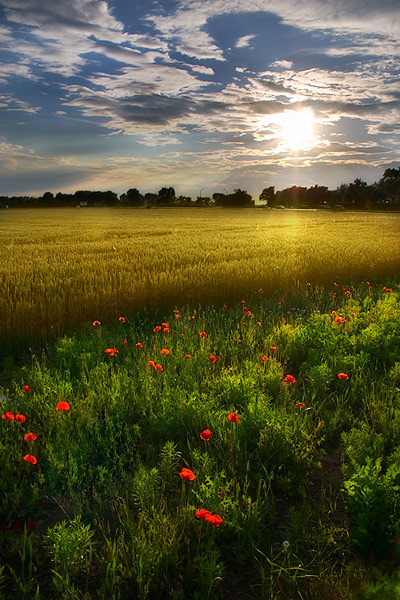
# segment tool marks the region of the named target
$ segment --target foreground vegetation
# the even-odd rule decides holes
[[[94,314],[102,321],[145,308],[172,307],[176,304],[221,302],[238,299],[261,286],[268,295],[276,292],[294,295],[306,283],[319,284],[339,280],[346,281],[383,278],[400,272],[400,214],[348,213],[199,209],[116,210],[112,209],[45,209],[39,210],[2,211],[0,222],[0,278],[2,293],[0,297],[0,345],[6,354],[14,353],[25,345],[44,341],[92,319]]]
[[[399,358],[400,326],[399,279],[385,282],[371,281],[323,286],[301,285],[294,294],[273,295],[261,290],[237,302],[184,308],[180,303],[168,312],[141,311],[129,320],[122,311],[107,323],[94,311],[88,324],[74,334],[61,336],[22,367],[11,366],[2,376],[10,378],[2,390],[1,449],[0,593],[4,599],[204,599],[395,599],[400,597],[399,549],[396,538],[400,531],[400,365]],[[280,281],[287,290],[295,272],[290,252]],[[337,263],[339,272],[353,263]]]

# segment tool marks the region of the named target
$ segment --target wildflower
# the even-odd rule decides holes
[[[245,326],[246,326],[246,322],[242,322],[242,325]]]
[[[161,348],[161,353],[167,355],[171,352],[167,349],[163,348],[162,350]]]
[[[206,337],[207,337],[207,333],[203,331],[201,332],[200,333],[200,339],[202,339]]]
[[[128,343],[127,339],[125,337],[122,343],[124,345]]]
[[[216,359],[216,356],[213,355],[209,356],[209,358],[210,362],[215,363]]]
[[[247,306],[243,306],[243,310],[246,311],[248,310],[248,307]]]
[[[206,520],[213,525],[217,527],[219,527],[222,523],[223,521],[221,517],[217,514],[211,515],[213,514],[210,515],[205,517]]]
[[[167,328],[168,327],[168,323],[163,322],[162,325],[162,327]]]
[[[303,402],[300,402],[294,405],[294,409],[302,408],[306,406],[305,405]]]
[[[238,415],[234,413],[230,413],[228,416],[228,420],[232,423],[239,423],[240,421]]]
[[[28,454],[24,456],[24,460],[34,465],[37,463],[37,460],[35,456]]]
[[[386,291],[389,295],[392,291],[392,289],[388,288],[386,288]]]
[[[195,516],[198,519],[203,520],[207,520],[208,516],[211,516],[211,512],[205,509],[201,509],[201,510],[196,511]]]
[[[261,322],[257,322],[257,326],[261,326]]]
[[[274,346],[271,346],[270,349],[271,352],[274,352],[278,349]]]
[[[70,410],[70,406],[68,402],[62,401],[58,402],[58,403],[56,407],[56,410],[63,410],[67,411]]]
[[[264,355],[263,357],[262,355],[262,360],[264,361],[268,360],[268,356]]]
[[[2,418],[8,419],[9,420],[13,420],[15,419],[15,415],[12,413],[13,412],[7,411],[4,416],[2,414]]]
[[[289,548],[290,544],[289,541],[285,540],[282,544],[285,549]]]
[[[31,391],[31,387],[27,386],[29,385],[24,385],[22,389],[27,393],[29,393]]]
[[[344,317],[336,316],[334,320],[337,323],[341,323],[346,322],[346,319]]]
[[[284,300],[280,300],[279,303],[282,307],[283,306],[285,302]]]
[[[150,367],[155,367],[155,362],[151,360],[150,361],[149,359],[148,364]]]
[[[182,479],[186,480],[193,481],[196,477],[192,470],[191,470],[187,468],[182,468],[181,472],[179,474]]]
[[[125,323],[126,322],[126,318],[122,316],[121,317],[120,315],[119,320],[121,323]]]
[[[334,315],[336,315],[337,314],[335,310],[333,310],[331,314]]]
[[[296,378],[293,376],[289,374],[288,375],[287,374],[283,380],[283,381],[287,383],[294,384],[296,382]]]
[[[25,434],[24,438],[28,443],[33,441],[37,439],[37,436],[33,433],[29,433]]]
[[[156,370],[161,372],[162,370],[163,372],[163,368],[162,365],[158,364],[156,364],[155,367]]]
[[[335,287],[339,287],[337,283],[335,282],[333,282],[333,284]]]
[[[15,419],[17,422],[24,423],[26,421],[26,417],[25,416],[21,414],[17,414],[16,416],[15,414]]]
[[[181,315],[177,313],[176,315],[175,313],[175,319],[179,319],[181,316]]]
[[[169,333],[170,331],[171,330],[167,327],[164,327],[163,332],[165,333]]]
[[[92,325],[95,327],[97,327],[101,325],[101,322],[97,320],[93,321]]]
[[[249,317],[253,314],[252,313],[249,309],[246,313],[246,316]]]
[[[351,292],[348,290],[347,290],[343,293],[346,293],[344,294],[348,296],[351,295]]]
[[[153,331],[156,332],[161,331],[162,327],[161,329],[161,326],[158,326],[154,327]]]
[[[182,333],[181,332],[180,337],[184,337],[184,333]]]
[[[191,359],[191,355],[187,354],[185,354],[184,358],[187,359]]]
[[[144,345],[140,342],[137,342],[136,345],[136,347],[142,348],[143,346]]]
[[[246,304],[246,302],[243,298],[241,301],[242,304]]]
[[[334,296],[332,297],[337,297],[337,293],[335,292],[334,291],[332,295]]]
[[[204,429],[200,434],[200,438],[205,441],[209,441],[212,434],[212,432],[208,429]]]
[[[113,355],[118,354],[118,350],[116,348],[110,349],[112,348],[107,348],[106,350],[105,348],[105,353],[109,355],[110,356],[115,356]]]
[[[349,378],[349,377],[346,373],[340,372],[342,373],[338,373],[338,378],[342,380],[348,380]]]

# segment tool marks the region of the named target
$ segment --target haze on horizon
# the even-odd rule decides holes
[[[113,190],[119,194],[134,186],[144,193],[173,185],[178,195],[206,195],[239,187],[256,196],[270,184],[279,189],[293,185],[326,185],[332,189],[360,177],[368,183],[379,180],[386,168],[400,167],[400,3],[396,0],[338,0],[326,4],[325,0],[247,0],[138,0],[66,0],[3,0],[0,5],[3,62],[0,74],[2,86],[0,106],[2,111],[0,195],[72,192],[78,189]]]

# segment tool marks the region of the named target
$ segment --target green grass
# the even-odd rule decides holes
[[[0,344],[6,353],[14,353],[27,344],[35,344],[68,331],[86,321],[112,319],[123,313],[132,314],[145,308],[172,307],[176,304],[212,303],[236,300],[258,288],[263,288],[266,294],[295,294],[306,283],[329,284],[334,280],[349,282],[387,277],[400,273],[400,214],[332,213],[320,211],[295,211],[187,209],[136,210],[122,209],[43,209],[2,211],[0,223],[0,280],[2,292],[0,299]]]
[[[398,597],[399,559],[396,538],[400,531],[400,366],[399,357],[400,327],[399,278],[360,283],[347,277],[345,286],[299,285],[290,293],[283,288],[277,294],[256,292],[226,304],[194,303],[189,306],[176,295],[176,309],[140,311],[131,316],[117,304],[114,317],[106,321],[96,311],[80,329],[57,338],[22,366],[8,362],[3,370],[2,411],[25,415],[25,422],[1,418],[0,547],[0,597],[7,599],[33,598],[132,599],[293,599],[362,600]],[[194,516],[202,508],[222,517],[221,527]],[[187,482],[178,475],[184,467],[192,470],[197,478]],[[208,442],[199,437],[205,428],[213,432]],[[56,411],[59,402],[68,402],[70,411]],[[38,438],[29,444],[23,438],[30,431]],[[36,457],[37,465],[24,461],[27,453]],[[229,413],[238,414],[239,423],[229,422]],[[297,380],[292,384],[282,381],[288,373]],[[153,330],[167,322],[169,332]],[[104,353],[107,348],[119,350],[113,357]],[[150,366],[149,361],[162,365],[162,372]],[[91,324],[96,318],[103,321],[99,327]]]

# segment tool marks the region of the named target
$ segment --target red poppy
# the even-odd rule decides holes
[[[197,519],[204,520],[205,520],[209,517],[207,516],[211,516],[211,513],[205,509],[200,509],[202,510],[196,511],[195,516]]]
[[[93,321],[92,325],[95,327],[97,327],[101,325],[101,322],[97,320]]]
[[[184,358],[189,359],[191,359],[191,355],[187,354],[185,354]]]
[[[234,413],[230,413],[228,416],[228,420],[232,423],[240,423],[238,415]]]
[[[262,360],[264,361],[268,360],[268,356],[264,355],[263,357],[262,355]]]
[[[246,311],[248,310],[248,307],[247,306],[243,306],[243,310]]]
[[[149,359],[148,364],[150,367],[155,367],[155,362],[151,360],[150,361]]]
[[[24,423],[26,421],[26,417],[25,416],[21,414],[17,414],[16,416],[15,414],[15,419],[17,422]]]
[[[246,316],[249,317],[253,314],[252,313],[249,309],[246,313]]]
[[[336,316],[334,320],[337,323],[341,323],[346,322],[346,319],[344,317]]]
[[[126,318],[122,316],[121,317],[120,315],[119,320],[121,323],[125,323],[126,322]]]
[[[246,304],[246,302],[243,298],[241,301],[242,304]]]
[[[349,377],[346,373],[342,372],[340,373],[338,373],[338,378],[342,380],[348,380],[349,378]]]
[[[346,294],[344,295],[351,295],[351,292],[348,290],[347,289],[344,293]]]
[[[180,314],[176,313],[178,314],[175,314],[175,319],[179,319],[180,318]]]
[[[217,527],[219,527],[222,523],[223,521],[221,517],[217,514],[214,514],[210,515],[205,517],[205,518],[208,522]]]
[[[170,331],[171,330],[167,327],[164,327],[163,332],[165,333],[169,333]]]
[[[116,348],[110,349],[112,348],[107,348],[106,350],[105,348],[105,353],[109,355],[109,356],[113,356],[119,352]]]
[[[127,339],[125,337],[122,343],[124,345],[128,343]]]
[[[192,470],[191,470],[187,468],[182,468],[181,472],[179,474],[182,479],[186,480],[193,481],[196,477]]]
[[[182,333],[181,332],[180,337],[184,337],[184,333]]]
[[[283,380],[284,382],[292,384],[296,382],[296,378],[293,376],[289,374],[288,375],[287,374]]]
[[[31,442],[37,439],[37,436],[33,433],[29,433],[25,434],[24,438],[27,442]]]
[[[242,341],[243,340],[239,339],[238,338],[237,343],[241,343]]]
[[[7,420],[5,419],[7,418],[5,414],[2,414],[1,417],[3,420]]]
[[[261,326],[261,322],[257,322],[257,325],[260,326]]]
[[[137,344],[136,342],[136,347],[142,348],[143,346],[144,345],[140,342],[138,342]]]
[[[15,418],[14,414],[12,412],[8,411],[5,413],[5,417],[10,420],[14,420]]]
[[[153,331],[156,332],[161,331],[162,327],[161,329],[161,326],[158,326],[154,327]]]
[[[162,370],[163,372],[163,368],[162,365],[158,364],[156,364],[155,367],[156,370],[161,372]]]
[[[336,315],[337,314],[335,310],[333,310],[331,314],[334,315]]]
[[[302,408],[305,407],[305,403],[301,402],[298,403],[294,405],[294,409]]]
[[[216,359],[217,358],[213,355],[209,356],[209,358],[210,362],[215,363]]]
[[[200,338],[202,339],[206,337],[207,337],[207,333],[203,331],[201,332],[200,333]]]
[[[271,353],[272,352],[276,351],[277,348],[275,346],[271,346],[270,349]]]
[[[338,296],[337,295],[336,291],[335,293],[334,291],[332,295],[334,296],[332,297],[334,297]]]
[[[386,292],[390,294],[392,291],[392,289],[388,288],[386,288]]]
[[[162,325],[162,327],[168,327],[168,323],[163,322]]]
[[[200,434],[200,438],[205,441],[209,441],[212,434],[212,432],[208,429],[204,429]]]
[[[22,389],[27,393],[29,393],[31,391],[31,387],[27,386],[29,385],[24,385]]]
[[[350,316],[352,317],[356,316],[356,313],[352,312]]]
[[[167,355],[171,352],[167,349],[163,348],[162,350],[161,348],[161,353]]]
[[[24,456],[24,460],[34,465],[37,463],[37,458],[32,455],[28,454]]]
[[[284,300],[280,300],[279,303],[282,307],[283,306],[285,302]]]
[[[57,404],[56,409],[57,410],[63,410],[67,411],[70,410],[70,406],[69,403],[64,401],[61,401]]]

